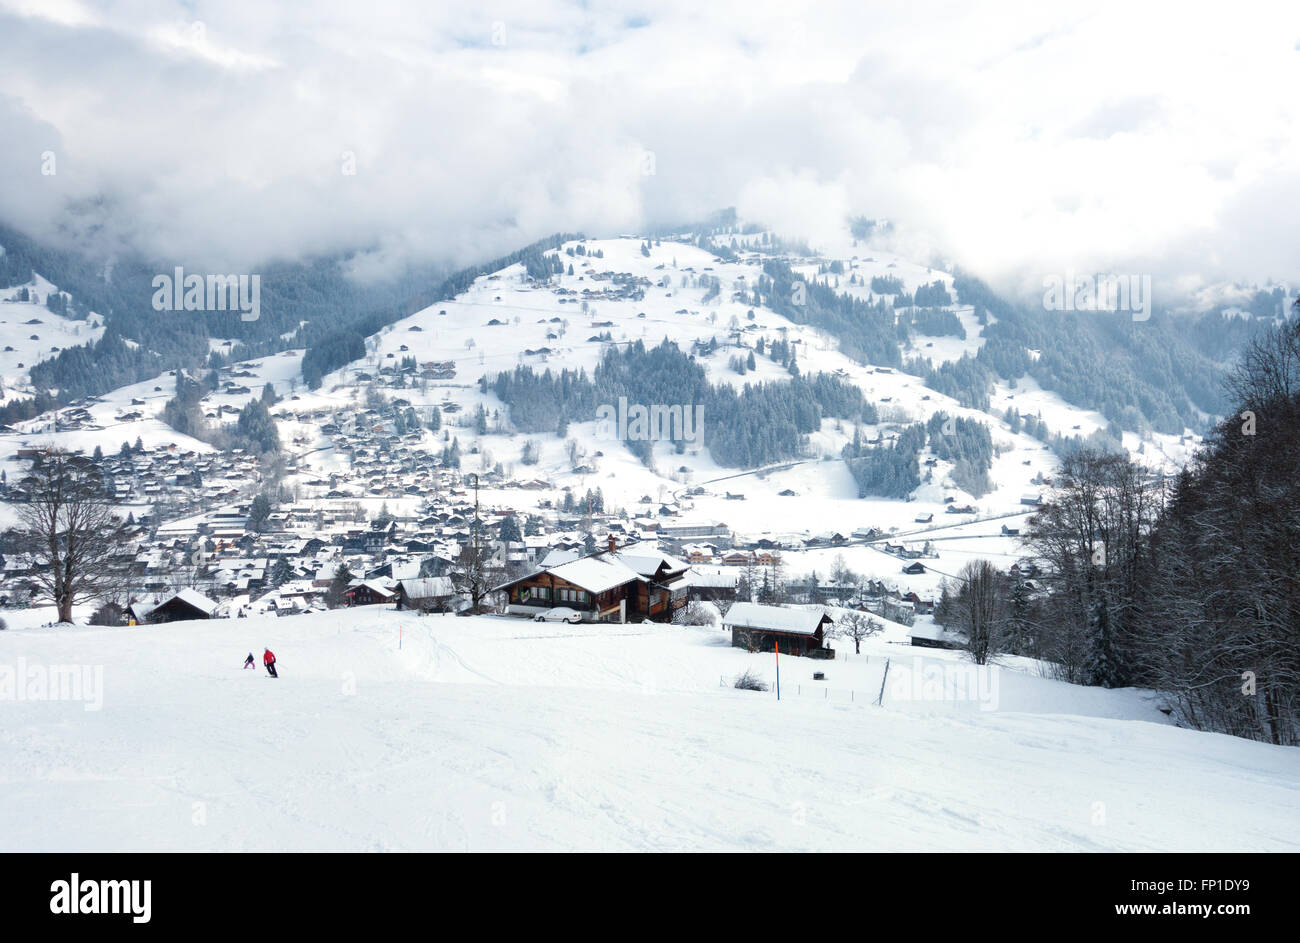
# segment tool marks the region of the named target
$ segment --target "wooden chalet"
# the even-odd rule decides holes
[[[693,570],[687,577],[687,596],[692,601],[730,601],[735,599],[741,574],[731,573],[709,573]]]
[[[548,555],[536,572],[492,588],[508,594],[507,612],[522,615],[536,615],[559,605],[577,610],[587,622],[670,621],[673,613],[687,603],[686,575],[690,565],[655,549],[634,545],[619,551],[612,535],[607,550],[585,556],[555,551]]]
[[[397,599],[397,591],[374,581],[363,581],[352,586],[342,594],[347,606],[376,605],[392,603]]]
[[[219,604],[192,589],[184,589],[152,608],[146,609],[132,607],[131,613],[134,619],[152,624],[158,624],[176,621],[207,620],[211,618]]]

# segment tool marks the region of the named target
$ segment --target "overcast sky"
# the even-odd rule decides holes
[[[655,2],[322,3],[0,0],[0,217],[40,235],[97,226],[98,237],[196,267],[250,267],[266,259],[377,246],[366,268],[378,276],[402,259],[474,262],[561,229],[603,234],[699,218],[723,206],[815,244],[852,213],[893,219],[910,251],[938,253],[1003,285],[1039,286],[1046,272],[1147,271],[1182,282],[1300,277],[1300,3],[1093,3],[929,3]]]

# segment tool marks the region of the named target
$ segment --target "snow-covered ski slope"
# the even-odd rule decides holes
[[[46,677],[54,665],[102,667],[98,711],[76,700],[0,699],[0,850],[873,850],[1300,851],[1294,824],[1300,797],[1300,751],[1176,728],[1147,692],[1076,688],[1042,678],[1018,661],[977,683],[956,654],[900,647],[898,626],[848,660],[781,659],[782,696],[732,689],[731,680],[747,667],[774,682],[774,658],[731,649],[719,629],[655,626],[561,626],[496,617],[420,617],[373,608],[282,619],[261,617],[138,628],[16,628],[0,634],[0,681],[7,666]],[[259,660],[266,645],[279,656],[280,680],[240,667],[249,650]],[[882,707],[874,706],[886,657],[892,664]]]

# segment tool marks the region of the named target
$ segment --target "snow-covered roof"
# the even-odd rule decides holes
[[[794,634],[813,635],[824,619],[829,618],[822,609],[792,609],[746,602],[737,602],[730,607],[723,619],[724,627],[734,626],[743,628],[762,629]]]
[[[127,608],[130,613],[139,621],[143,621],[152,610],[156,607],[156,603],[141,600],[130,603]]]
[[[689,564],[672,556],[650,548],[637,547],[626,551],[615,551],[615,555],[623,562],[639,574],[646,577],[654,576],[661,567],[666,565],[669,571],[688,570]]]
[[[382,582],[375,580],[365,580],[363,581],[355,581],[349,588],[348,592],[352,592],[362,587],[368,588],[372,591],[381,595],[390,596],[394,594],[394,590],[389,586]]]
[[[607,553],[602,553],[575,560],[546,570],[550,573],[593,594],[600,593],[642,578],[639,574],[620,559]]]
[[[400,581],[405,580],[409,582],[418,577],[422,561],[418,559],[411,560],[395,561],[391,563],[392,579]]]
[[[641,576],[615,556],[605,552],[576,559],[551,567],[543,566],[524,577],[495,586],[492,591],[502,590],[543,573],[549,573],[592,594],[598,594],[630,582],[644,580]]]
[[[212,600],[192,589],[186,587],[170,598],[182,601],[209,615],[219,606],[218,602]]]
[[[452,580],[447,576],[415,579],[405,579],[400,581],[400,585],[405,591],[407,596],[414,599],[436,597],[444,597],[454,595],[455,591]]]
[[[918,623],[909,629],[907,634],[911,638],[919,638],[927,640],[940,641],[946,638],[945,630],[941,626],[931,623]]]
[[[554,567],[577,560],[580,555],[577,551],[557,549],[551,549],[538,565],[543,568],[549,568]]]
[[[738,584],[740,574],[734,572],[730,573],[722,572],[705,572],[693,569],[686,574],[686,585],[697,587],[720,588],[735,588]]]

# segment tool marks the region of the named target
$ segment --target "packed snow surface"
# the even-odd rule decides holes
[[[36,627],[36,615],[16,614],[0,645],[0,850],[1070,850],[1299,851],[1300,751],[1177,728],[1148,691],[1081,689],[1041,677],[1033,664],[1016,658],[984,675],[951,652],[904,647],[902,628],[891,624],[856,656],[842,639],[836,661],[781,658],[781,694],[735,690],[731,682],[747,667],[774,683],[774,656],[734,650],[721,630],[650,625],[566,626],[498,617],[421,617],[373,608],[295,617],[202,621],[141,628]],[[70,699],[35,698],[59,666],[86,666],[88,683]],[[278,681],[260,668],[267,645],[280,658]],[[251,651],[258,670],[239,667]]]

